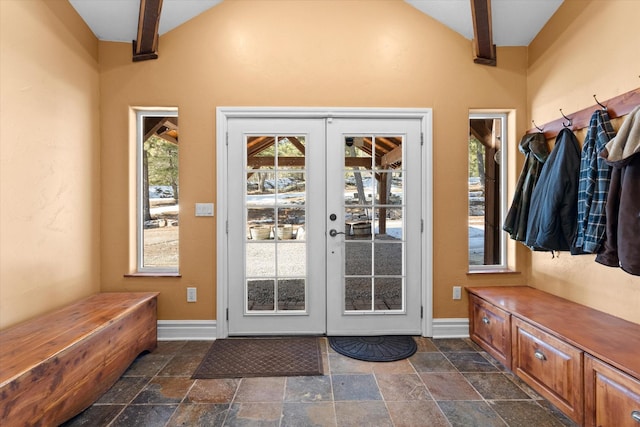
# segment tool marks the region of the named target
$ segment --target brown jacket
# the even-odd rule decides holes
[[[628,115],[615,138],[611,140],[600,154],[612,167],[612,172],[606,209],[607,217],[607,225],[606,238],[603,249],[596,257],[596,262],[609,266],[618,267],[633,275],[640,275],[640,105]]]

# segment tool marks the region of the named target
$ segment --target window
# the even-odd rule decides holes
[[[137,129],[137,273],[177,273],[179,265],[179,210],[178,113],[174,108],[165,110],[140,110],[136,112]]]
[[[469,202],[468,207],[468,229],[469,271],[507,269],[506,250],[506,234],[502,230],[506,209],[506,181],[507,113],[478,114],[474,113],[469,115],[469,144],[468,191]]]

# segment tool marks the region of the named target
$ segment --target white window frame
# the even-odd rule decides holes
[[[146,274],[167,274],[171,275],[179,273],[179,256],[177,265],[169,267],[152,267],[144,266],[144,212],[143,187],[144,183],[143,174],[143,157],[144,135],[144,118],[149,117],[178,117],[178,108],[166,108],[158,109],[151,108],[145,109],[136,109],[136,203],[136,272]]]
[[[479,112],[469,113],[469,120],[476,119],[501,119],[501,135],[500,164],[500,227],[501,229],[506,217],[508,203],[507,196],[508,186],[507,188],[508,167],[507,163],[508,159],[508,125],[509,113],[505,111],[500,112]],[[501,231],[499,240],[500,244],[500,263],[487,265],[474,265],[468,264],[468,268],[470,272],[480,272],[487,271],[504,270],[508,269],[507,243],[508,241],[506,232]],[[467,246],[469,250],[469,241],[467,238]]]

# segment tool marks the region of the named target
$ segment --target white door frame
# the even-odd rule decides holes
[[[227,149],[227,119],[235,117],[248,118],[323,118],[330,120],[334,118],[403,118],[421,119],[422,133],[422,209],[423,229],[421,234],[422,258],[422,275],[421,279],[423,316],[421,324],[422,336],[432,336],[433,318],[433,171],[432,154],[433,150],[432,109],[372,108],[261,107],[218,107],[216,111],[216,170],[217,184],[216,259],[217,273],[216,277],[217,313],[216,326],[217,338],[226,338],[228,334],[227,310],[229,306],[228,302],[229,264],[227,247],[228,241],[227,229],[229,196],[226,191],[228,174]]]

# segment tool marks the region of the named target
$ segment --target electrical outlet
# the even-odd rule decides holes
[[[197,302],[197,288],[195,287],[188,287],[187,290],[187,302]]]
[[[453,299],[456,300],[460,300],[461,298],[461,286],[453,286]]]

